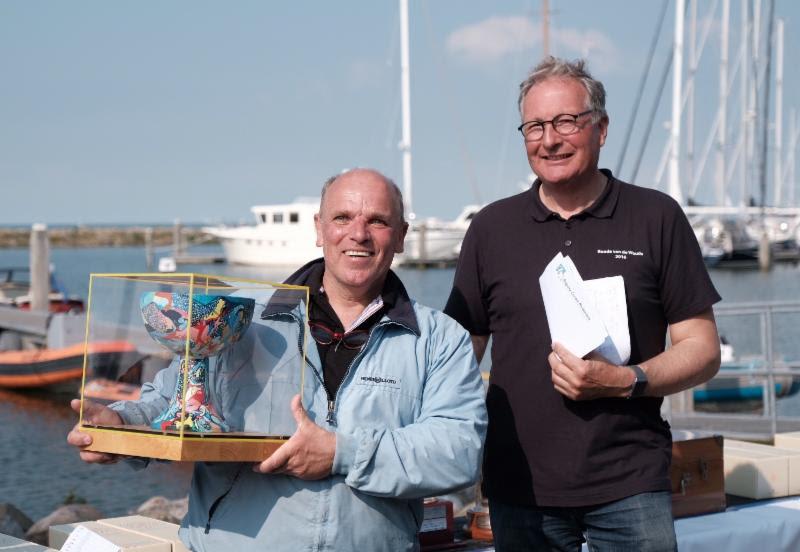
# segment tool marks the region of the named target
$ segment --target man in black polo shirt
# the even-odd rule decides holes
[[[479,360],[491,335],[493,339],[491,379],[487,399],[489,423],[484,460],[484,493],[489,499],[496,550],[579,550],[584,537],[594,550],[675,550],[676,544],[671,511],[669,474],[671,439],[668,424],[659,416],[663,397],[709,380],[719,368],[719,343],[712,307],[720,298],[708,277],[696,239],[679,205],[663,193],[623,183],[597,165],[608,127],[604,87],[589,74],[582,61],[572,63],[548,56],[521,85],[519,104],[522,120],[521,131],[530,165],[538,179],[530,190],[489,205],[475,217],[463,243],[453,288],[445,310],[469,330]],[[538,279],[547,264],[559,251],[573,260],[583,280],[620,275],[624,280],[631,345],[630,365],[616,366],[594,353],[582,359],[551,340]],[[667,330],[672,346],[665,351]]]

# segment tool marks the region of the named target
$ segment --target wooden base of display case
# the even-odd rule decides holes
[[[81,431],[92,436],[92,443],[84,450],[122,455],[178,461],[243,462],[260,462],[266,459],[290,437],[287,436],[274,436],[244,432],[216,433],[204,433],[184,432],[182,438],[178,431],[163,431],[151,429],[145,426],[105,426],[83,425]]]

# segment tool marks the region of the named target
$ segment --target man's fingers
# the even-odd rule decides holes
[[[277,449],[271,456],[261,463],[254,466],[254,471],[262,473],[277,473],[285,467],[288,462],[291,455],[287,447],[289,441]]]
[[[553,352],[556,354],[563,363],[569,365],[576,361],[581,360],[577,357],[561,344],[557,342],[553,342],[552,347]]]
[[[70,405],[71,409],[77,413],[80,413],[81,409],[81,400],[79,399],[73,399],[70,401]]]
[[[81,432],[76,429],[74,429],[68,433],[67,440],[68,444],[75,446],[85,446],[90,445],[92,441],[91,436],[85,433]]]

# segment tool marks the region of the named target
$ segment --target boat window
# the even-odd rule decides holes
[[[260,214],[260,219],[262,223],[267,223],[267,217],[265,213],[261,213],[263,214]]]
[[[283,223],[283,213],[274,213],[273,216],[273,223]]]
[[[299,221],[299,213],[295,212],[290,212],[289,215],[289,222],[292,223],[298,223]]]

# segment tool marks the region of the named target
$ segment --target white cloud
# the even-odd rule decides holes
[[[564,52],[566,57],[575,56],[585,58],[590,61],[590,66],[598,69],[613,70],[619,65],[619,53],[613,41],[600,31],[590,29],[585,31],[572,28],[556,29],[553,35],[554,45],[557,52]]]
[[[493,16],[480,22],[457,29],[448,36],[446,44],[447,50],[450,54],[469,63],[482,64],[490,63],[520,52],[529,51],[539,47],[542,35],[540,23],[532,18],[521,16]],[[602,70],[611,70],[619,66],[620,53],[611,39],[603,32],[593,29],[583,30],[565,27],[553,27],[550,34],[552,53],[566,57],[585,57],[590,61],[592,66]]]
[[[484,63],[493,62],[510,54],[530,49],[539,41],[539,34],[531,19],[521,16],[494,16],[479,23],[457,29],[448,36],[446,44],[448,52],[469,62]]]

